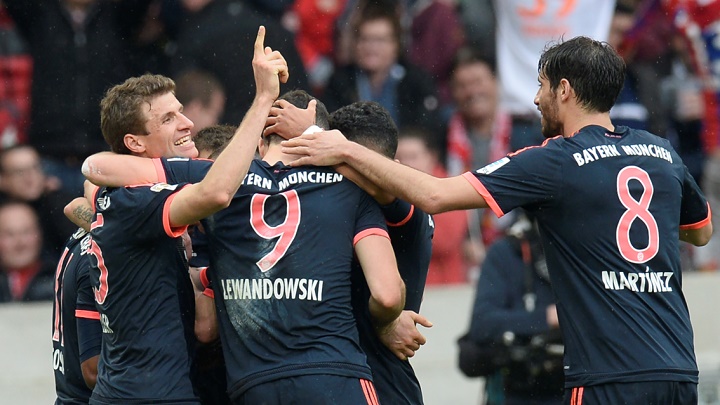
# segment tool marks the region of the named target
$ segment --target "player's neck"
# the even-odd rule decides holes
[[[563,126],[563,136],[568,137],[572,136],[583,128],[591,125],[595,125],[603,127],[610,131],[614,131],[615,127],[612,122],[608,113],[591,113],[583,112],[579,114],[569,114],[572,118],[565,120],[565,124]]]
[[[278,162],[283,162],[281,163],[288,164],[300,157],[296,155],[291,155],[282,153],[280,144],[274,145],[269,145],[265,154],[262,158],[262,160],[267,162],[272,165]]]

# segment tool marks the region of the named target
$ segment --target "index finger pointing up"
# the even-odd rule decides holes
[[[255,56],[261,56],[265,54],[264,49],[265,27],[261,25],[259,28],[258,32],[254,46],[254,50]]]

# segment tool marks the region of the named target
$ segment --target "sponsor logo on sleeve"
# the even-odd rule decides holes
[[[489,164],[484,167],[477,170],[476,171],[477,174],[482,174],[486,175],[491,173],[495,171],[503,166],[509,162],[511,160],[507,157],[503,157],[503,158]]]
[[[159,192],[163,190],[169,190],[173,191],[177,188],[176,184],[171,185],[164,183],[156,183],[149,189],[154,192]]]

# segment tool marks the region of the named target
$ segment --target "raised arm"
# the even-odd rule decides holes
[[[258,141],[262,133],[270,108],[279,94],[279,84],[288,80],[288,68],[284,58],[280,53],[264,46],[265,28],[261,26],[255,42],[253,62],[252,62],[256,85],[256,93],[255,98],[233,138],[226,148],[219,156],[203,180],[199,183],[186,187],[177,193],[170,205],[170,225],[179,226],[191,224],[228,206],[247,172],[254,156]]]
[[[356,143],[348,141],[338,130],[318,133],[308,134],[283,142],[283,152],[303,156],[291,163],[292,166],[309,165],[325,166],[346,163],[366,177],[371,182],[392,195],[414,204],[426,212],[432,214],[453,210],[488,207],[485,200],[466,179],[460,176],[448,178],[437,178],[393,161]]]

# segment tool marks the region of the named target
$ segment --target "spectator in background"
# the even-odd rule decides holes
[[[283,21],[285,26],[295,33],[295,43],[308,75],[309,83],[314,93],[321,94],[334,69],[334,55],[336,35],[336,24],[345,7],[347,0],[296,0],[291,8],[291,12],[287,13]]]
[[[675,34],[670,13],[663,9],[662,0],[618,0],[622,10],[633,10],[634,24],[625,34],[622,43],[617,50],[626,62],[629,73],[634,80],[638,98],[648,111],[646,126],[648,131],[663,137],[667,136],[668,126],[667,114],[663,114],[664,104],[658,101],[661,96],[661,88],[658,84],[660,78],[668,77],[671,73],[673,54],[671,44]]]
[[[194,137],[201,129],[218,124],[223,113],[226,100],[224,89],[217,79],[209,73],[203,71],[191,69],[179,74],[175,81],[176,85],[175,93],[178,100],[184,106],[183,114],[187,117],[196,125],[190,130]]]
[[[402,50],[401,37],[402,31],[397,13],[391,4],[379,3],[368,3],[360,9],[355,33],[354,56],[354,64],[337,69],[329,81],[323,97],[328,110],[332,111],[356,101],[376,101],[387,109],[400,130],[406,127],[421,127],[433,133],[437,133],[440,121],[439,104],[434,84],[429,76],[417,67],[399,60]]]
[[[185,18],[178,30],[177,51],[171,62],[171,69],[176,75],[191,68],[202,70],[215,76],[224,89],[227,97],[224,113],[219,122],[241,122],[255,95],[253,70],[248,61],[252,59],[253,51],[253,41],[257,33],[258,26],[263,25],[267,30],[266,44],[283,55],[293,72],[284,87],[308,90],[307,78],[303,68],[302,61],[295,47],[292,35],[280,25],[278,19],[258,11],[246,2],[234,0],[181,0],[186,13]]]
[[[0,149],[27,141],[27,128],[29,124],[30,106],[30,91],[32,71],[32,61],[25,44],[16,29],[1,0],[0,3],[0,81],[2,85],[0,89]]]
[[[648,129],[647,121],[649,113],[646,107],[641,103],[638,93],[638,81],[635,75],[631,70],[627,70],[624,84],[615,104],[610,111],[610,117],[616,125],[621,125],[646,130]],[[634,10],[629,6],[622,4],[618,4],[612,19],[608,42],[615,50],[620,50],[624,48],[623,43],[628,32],[630,32],[635,24]],[[621,54],[624,59],[627,55]]]
[[[0,151],[0,200],[14,201],[26,203],[34,209],[44,235],[43,252],[48,260],[57,261],[62,247],[65,243],[67,236],[76,230],[76,226],[69,221],[63,214],[64,206],[72,200],[71,196],[53,187],[53,180],[46,175],[43,170],[40,157],[36,150],[31,145],[17,145]]]
[[[0,302],[52,300],[54,289],[54,265],[50,262],[41,259],[42,235],[37,216],[32,207],[24,203],[18,202],[10,202],[0,205]]]
[[[62,180],[63,185],[71,195],[82,195],[81,162],[90,154],[105,149],[99,123],[99,102],[106,89],[133,74],[133,67],[137,60],[133,42],[134,31],[142,21],[150,0],[103,1],[97,0],[3,0],[19,31],[28,43],[34,63],[32,79],[32,96],[29,141],[47,161],[48,169]]]
[[[511,117],[500,108],[498,97],[498,84],[494,66],[491,60],[481,55],[479,51],[471,48],[462,48],[456,55],[453,64],[451,80],[451,89],[456,111],[450,118],[446,137],[447,152],[446,165],[449,176],[456,176],[478,167],[482,167],[501,158],[510,152],[510,143],[512,124]],[[488,210],[468,211],[472,221],[480,227],[483,243],[487,246],[502,235],[504,228],[512,222],[512,218],[499,219]]]
[[[408,39],[409,43],[408,56],[409,61],[422,69],[432,77],[437,88],[441,106],[450,105],[451,100],[449,83],[454,56],[465,42],[464,30],[454,2],[445,0],[408,0],[404,2],[409,25],[409,32]]]
[[[493,0],[458,0],[458,6],[468,45],[480,50],[489,55],[495,55],[496,29],[495,11],[494,10]]]
[[[286,11],[293,5],[293,0],[241,0],[245,3],[252,6],[258,11],[262,13],[279,21],[283,16]]]
[[[538,110],[533,103],[537,86],[538,58],[548,42],[562,39],[567,40],[577,36],[587,36],[600,41],[607,40],[616,0],[599,1],[595,0],[582,0],[555,2],[516,0],[494,0],[497,24],[496,46],[502,109],[512,115],[512,129],[510,149],[514,151],[530,145],[538,145],[543,141]]]
[[[469,262],[478,262],[481,255],[481,246],[468,239],[468,214],[463,211],[453,211],[432,216],[435,227],[432,246],[432,254],[426,281],[426,285],[451,284],[460,284],[468,281],[468,274]],[[406,165],[438,177],[446,177],[446,173],[438,157],[438,152],[429,135],[421,130],[413,129],[407,129],[400,132],[398,140],[396,159]]]
[[[702,93],[704,114],[702,116],[701,131],[704,150],[706,156],[703,172],[702,186],[711,205],[717,207],[720,202],[720,88],[718,84],[720,80],[720,32],[717,27],[720,22],[720,2],[716,1],[707,2],[694,0],[665,0],[663,4],[667,13],[674,17],[675,24],[683,35],[693,73],[700,79],[699,88]],[[695,259],[699,270],[720,271],[720,237],[716,232],[708,245],[696,250]],[[720,210],[715,209],[712,216],[714,226],[720,226]]]

